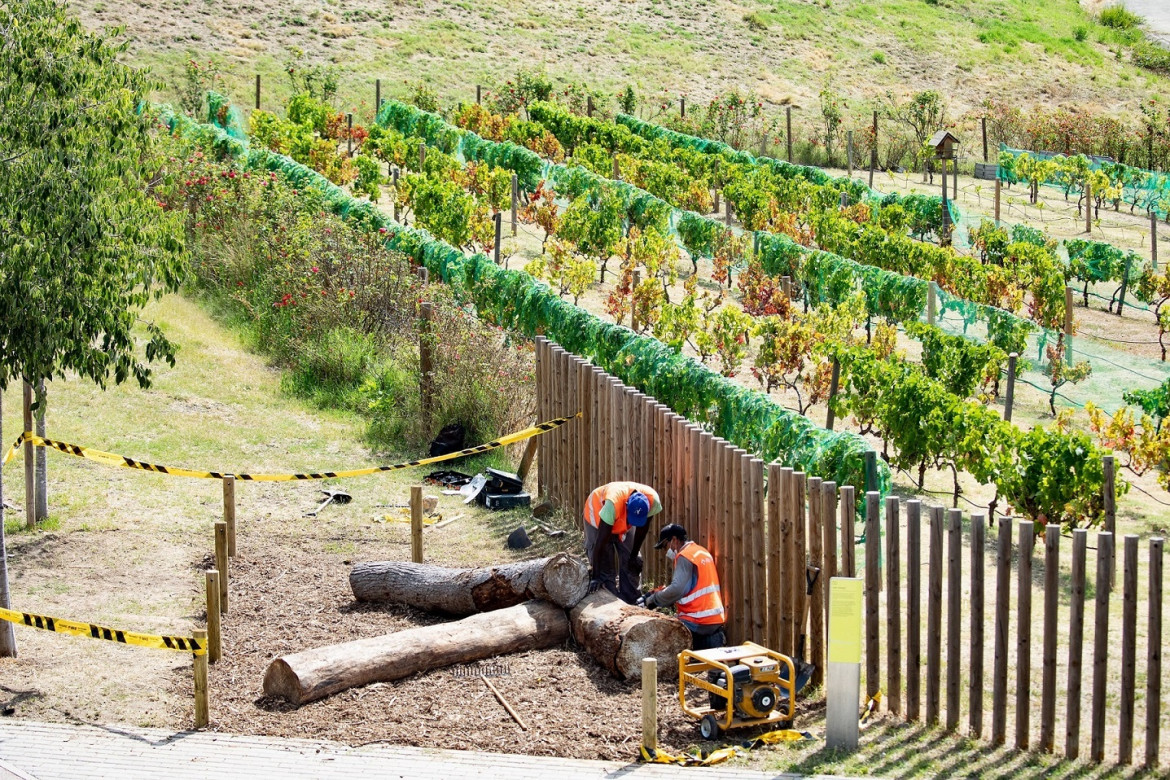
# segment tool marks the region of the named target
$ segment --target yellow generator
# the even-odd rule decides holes
[[[785,722],[790,726],[795,710],[794,701],[798,688],[795,664],[791,658],[750,642],[741,645],[697,651],[686,650],[679,654],[679,695],[681,707],[685,714],[699,721],[699,732],[704,740],[711,740],[727,729]],[[687,703],[687,692],[700,689],[708,692],[708,706]]]

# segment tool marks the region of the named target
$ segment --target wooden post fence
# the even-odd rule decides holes
[[[208,646],[208,658],[210,663],[215,663],[221,658],[222,650],[219,572],[213,569],[205,572],[205,586],[207,621]]]
[[[901,609],[900,594],[901,587],[899,501],[897,497],[889,496],[885,502],[886,558],[887,593],[886,602],[887,615],[886,628],[887,671],[887,706],[890,714],[902,714],[902,703]]]
[[[957,730],[959,721],[961,673],[962,669],[961,656],[961,637],[960,633],[962,588],[961,571],[962,537],[962,511],[957,509],[950,509],[947,514],[948,538],[947,595],[947,674],[946,691],[947,699],[946,730],[951,731]]]
[[[227,524],[222,521],[217,521],[214,526],[214,547],[216,563],[216,568],[219,573],[219,607],[221,614],[228,612],[229,573],[230,569],[229,562],[227,536]]]
[[[880,533],[880,493],[870,490],[866,495],[865,596],[866,665],[866,697],[871,698],[877,694],[880,689],[880,665],[879,588],[880,574],[879,569]]]
[[[195,694],[195,711],[194,724],[196,729],[205,728],[209,723],[208,676],[208,654],[193,655],[194,686]],[[203,629],[195,629],[192,636],[198,644],[206,645],[207,639],[207,631]]]
[[[928,726],[937,725],[939,718],[941,681],[942,599],[942,584],[943,564],[942,560],[944,519],[945,511],[942,507],[935,506],[930,508],[928,594],[927,645],[926,722]]]
[[[222,480],[223,494],[223,507],[224,521],[227,525],[228,556],[233,558],[236,554],[236,511],[235,488],[235,477],[231,475],[225,475]]]

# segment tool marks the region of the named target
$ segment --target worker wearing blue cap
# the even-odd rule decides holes
[[[584,530],[586,555],[591,565],[590,593],[602,586],[628,603],[633,604],[640,596],[640,585],[643,562],[639,552],[647,534],[649,518],[663,511],[659,494],[651,487],[636,482],[620,481],[600,486],[591,492],[584,509]],[[616,570],[614,563],[615,554],[617,558]]]

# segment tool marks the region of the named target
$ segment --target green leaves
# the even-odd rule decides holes
[[[55,0],[29,0],[0,6],[0,130],[0,302],[0,388],[18,376],[34,381],[73,371],[103,386],[133,377],[143,386],[150,384],[151,361],[173,361],[175,349],[159,329],[148,327],[144,360],[135,346],[136,312],[153,297],[178,289],[186,274],[180,215],[161,211],[155,189],[171,175],[157,145],[155,117],[137,109],[154,86],[145,75],[118,62],[125,45],[88,31]]]

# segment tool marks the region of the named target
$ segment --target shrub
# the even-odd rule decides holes
[[[1142,17],[1119,5],[1115,5],[1103,9],[1099,17],[1099,22],[1104,26],[1120,30],[1131,29],[1140,26],[1144,20]]]
[[[1133,48],[1133,62],[1137,65],[1161,73],[1170,73],[1170,51],[1157,43],[1147,42],[1140,43]]]

